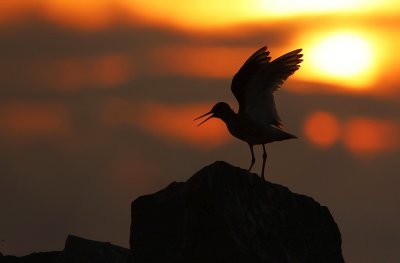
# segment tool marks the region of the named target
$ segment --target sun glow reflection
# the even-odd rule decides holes
[[[400,127],[397,121],[391,120],[385,120],[366,117],[352,117],[345,121],[341,121],[333,113],[322,111],[318,111],[312,113],[305,119],[303,129],[305,136],[311,144],[319,148],[327,149],[340,142],[349,152],[360,157],[367,157],[382,153],[393,151],[400,147],[400,142],[398,136]]]
[[[352,152],[363,156],[367,156],[377,152],[391,151],[399,147],[399,141],[398,136],[399,132],[399,128],[397,124],[391,121],[372,119],[359,117],[357,118],[353,118],[348,121],[345,126],[345,132],[343,138],[346,148]]]
[[[305,120],[304,127],[304,133],[308,140],[318,147],[325,148],[332,146],[337,140],[339,136],[339,122],[336,117],[332,114],[327,112],[319,111],[312,114]]]

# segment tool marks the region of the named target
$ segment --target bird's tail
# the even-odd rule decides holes
[[[282,130],[280,130],[277,140],[281,141],[282,140],[293,139],[297,139],[298,137],[294,135],[289,133]]]

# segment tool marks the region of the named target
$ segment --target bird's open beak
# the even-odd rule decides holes
[[[212,114],[214,113],[210,111],[210,112],[207,113],[199,117],[198,117],[195,119],[193,120],[197,120],[210,114]],[[214,116],[212,115],[210,116],[203,121],[196,126],[199,126]]]

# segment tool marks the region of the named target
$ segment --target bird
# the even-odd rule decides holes
[[[283,130],[283,123],[278,113],[274,97],[274,93],[282,86],[285,80],[300,68],[300,64],[303,56],[302,49],[297,49],[287,53],[271,61],[270,52],[265,45],[251,55],[244,63],[234,76],[231,83],[231,90],[238,102],[239,106],[237,113],[225,102],[219,102],[214,105],[211,110],[195,119],[196,120],[209,116],[196,126],[199,126],[212,118],[219,118],[225,123],[229,132],[235,137],[247,143],[250,149],[251,155],[251,163],[248,170],[250,172],[256,160],[253,149],[255,145],[262,145],[263,151],[263,161],[261,175],[262,179],[265,181],[264,173],[267,156],[265,145],[277,141],[297,138],[296,136]]]

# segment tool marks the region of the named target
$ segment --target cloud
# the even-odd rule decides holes
[[[119,98],[114,98],[106,102],[100,111],[99,120],[108,127],[131,127],[141,129],[154,136],[171,144],[186,144],[199,149],[207,149],[220,146],[230,141],[230,137],[224,124],[218,120],[213,120],[202,126],[198,127],[192,119],[203,114],[211,109],[212,103],[206,103],[176,104],[157,102],[133,102]]]
[[[105,54],[94,57],[58,59],[53,61],[43,61],[34,67],[32,66],[33,77],[38,83],[50,89],[54,89],[64,91],[72,91],[81,89],[98,88],[112,88],[124,84],[134,76],[134,72],[132,64],[129,60],[129,56],[122,54]]]
[[[155,69],[155,74],[176,75],[184,75],[211,78],[232,78],[249,55],[250,56],[254,51],[255,47],[242,47],[218,46],[184,45],[170,45],[158,48],[151,51],[150,58]]]
[[[13,104],[4,105],[0,107],[0,130],[3,135],[10,137],[39,137],[44,138],[69,134],[71,131],[71,118],[66,108],[60,105],[52,103],[34,103],[30,102],[26,103],[22,102],[17,102]]]

